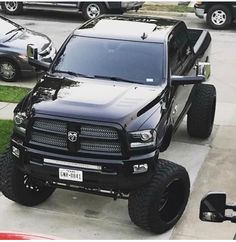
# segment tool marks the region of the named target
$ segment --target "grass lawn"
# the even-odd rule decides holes
[[[5,86],[0,85],[0,102],[7,102],[18,103],[30,90],[31,89],[19,87]]]
[[[151,4],[145,3],[141,9],[142,10],[156,11],[173,12],[178,12],[182,13],[187,12],[194,12],[194,11],[193,7],[189,7],[184,5],[179,5],[163,4]]]
[[[0,120],[0,154],[4,152],[7,147],[9,143],[10,138],[12,131],[13,125],[13,121],[9,120]]]

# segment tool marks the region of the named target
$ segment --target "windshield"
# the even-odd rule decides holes
[[[105,39],[94,38],[75,36],[73,36],[58,57],[52,69],[52,72],[64,72],[68,74],[80,75],[99,78],[105,78],[119,81],[136,82],[141,84],[160,85],[163,81],[163,44],[129,41]]]
[[[11,33],[15,30],[16,30],[20,28],[20,26],[11,22],[12,21],[5,20],[1,18],[0,19],[0,27],[1,25],[0,38],[6,37],[5,36],[9,34],[7,33]]]

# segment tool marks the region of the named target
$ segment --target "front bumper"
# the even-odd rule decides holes
[[[19,141],[13,138],[12,141],[12,146],[16,147],[20,152],[19,158],[13,155],[14,160],[21,170],[30,175],[56,187],[61,187],[62,184],[67,189],[78,187],[78,190],[82,188],[87,188],[101,190],[99,189],[124,192],[128,192],[136,189],[150,182],[154,173],[156,163],[158,159],[158,152],[156,151],[143,155],[132,157],[126,160],[118,159],[108,159],[80,157],[76,155],[64,155],[56,153],[52,153],[26,147]],[[83,172],[83,182],[68,181],[59,179],[59,168],[62,168],[74,170],[78,170]],[[135,174],[133,172],[133,165],[144,164],[148,164],[148,169],[145,173]],[[79,164],[91,166],[100,166],[101,170],[90,169],[85,167],[81,168],[71,165],[72,164]],[[47,163],[45,159],[49,159],[55,161],[55,163]],[[65,163],[62,166],[61,163]]]
[[[200,6],[202,7],[195,5],[194,8],[195,15],[200,18],[204,18],[205,10],[204,6]]]

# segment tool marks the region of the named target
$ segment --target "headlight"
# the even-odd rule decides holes
[[[131,132],[130,135],[130,147],[132,148],[149,147],[154,147],[156,144],[156,131],[154,130],[142,130],[144,131]]]
[[[26,131],[26,114],[24,113],[16,113],[14,117],[14,122],[15,126],[14,127],[17,132],[23,135],[25,135]]]

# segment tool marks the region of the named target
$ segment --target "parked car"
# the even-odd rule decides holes
[[[203,19],[206,14],[206,21],[208,25],[214,29],[224,29],[228,28],[235,19],[236,17],[236,2],[229,2],[231,1],[223,2],[213,2],[209,1],[211,2],[197,2],[194,6],[196,16]]]
[[[38,58],[42,61],[51,62],[54,57],[56,53],[56,49],[53,44],[51,40],[45,35],[28,29],[21,26],[3,17],[0,17],[0,73],[0,79],[4,81],[11,82],[19,80],[21,77],[26,76],[32,75],[34,71],[33,67],[28,63],[27,52],[27,45],[32,44],[36,45],[38,49]]]
[[[137,10],[142,7],[144,2],[137,1],[135,2],[127,1],[117,2],[119,1],[109,2],[53,2],[49,2],[26,1],[24,2],[11,1],[7,2],[2,2],[1,5],[3,11],[7,14],[18,14],[22,13],[23,9],[26,8],[32,9],[49,10],[72,11],[77,12],[81,12],[85,20],[91,19],[103,14],[110,13],[121,13],[125,12],[129,10]]]
[[[188,173],[183,166],[159,158],[159,152],[166,150],[176,129],[187,113],[187,127],[189,135],[204,139],[211,135],[214,120],[216,101],[216,91],[214,85],[202,84],[210,75],[209,52],[211,37],[207,30],[188,29],[183,21],[144,16],[121,16],[110,15],[99,17],[84,24],[70,35],[57,54],[52,64],[41,63],[36,57],[37,49],[33,45],[28,46],[29,62],[36,67],[48,71],[29,94],[19,103],[14,111],[14,121],[15,125],[11,141],[11,146],[2,159],[1,188],[4,195],[15,202],[28,206],[33,206],[43,202],[54,192],[55,188],[61,188],[116,198],[128,199],[128,209],[131,220],[140,227],[156,233],[162,233],[173,227],[180,218],[188,201],[190,186]]]

